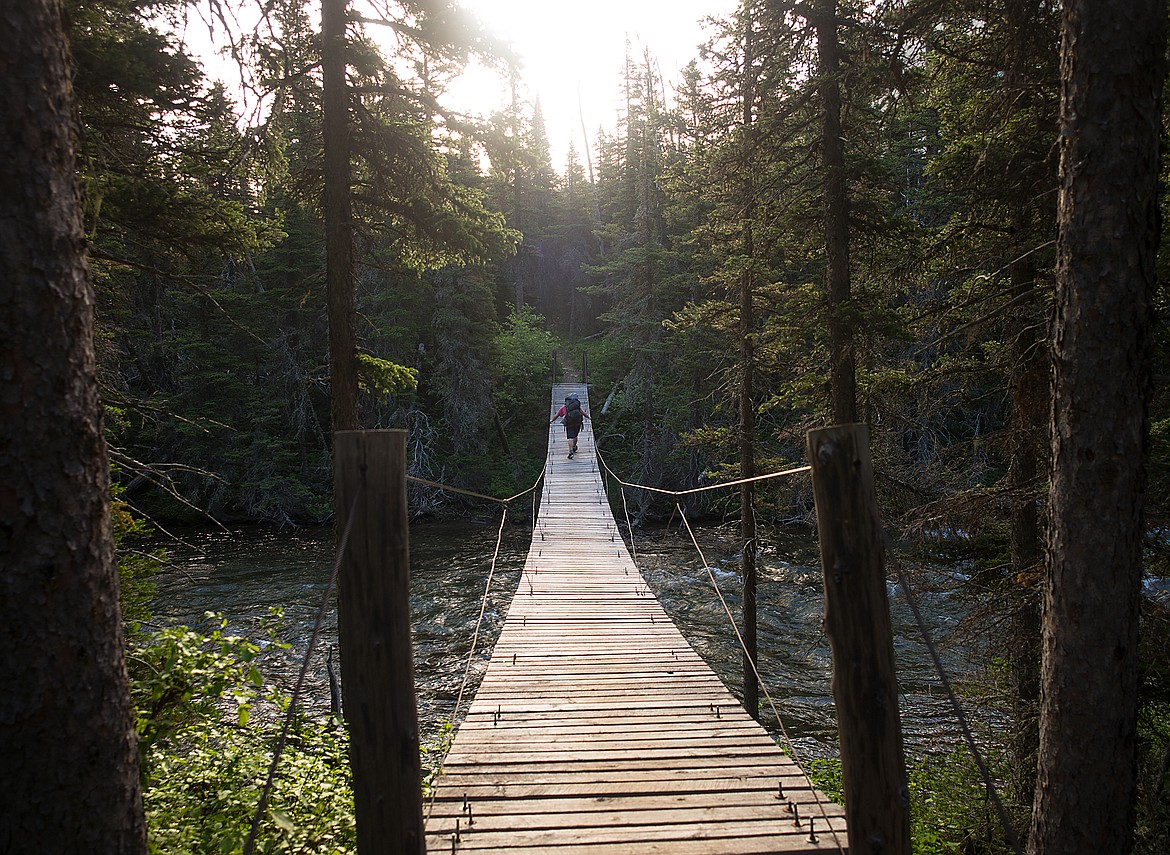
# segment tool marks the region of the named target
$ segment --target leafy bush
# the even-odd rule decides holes
[[[509,419],[516,417],[529,420],[547,413],[551,355],[556,346],[556,341],[552,334],[543,329],[543,319],[526,305],[520,311],[514,311],[503,323],[493,342],[494,387],[493,402],[502,418]]]
[[[241,852],[247,838],[271,757],[271,732],[255,731],[208,719],[184,732],[184,745],[173,744],[155,749],[152,764],[155,774],[145,796],[151,851],[171,855]],[[292,743],[286,745],[268,801],[268,810],[259,827],[254,851],[262,853],[345,853],[357,849],[353,801],[344,731],[302,721]]]
[[[131,659],[144,782],[144,797],[151,851],[171,855],[241,852],[248,837],[281,723],[277,714],[287,711],[289,699],[265,683],[259,665],[261,646],[244,638],[224,634],[226,623],[221,616],[209,615],[217,623],[207,636],[184,627],[166,629],[142,638]],[[317,722],[298,720],[286,743],[256,842],[255,852],[336,853],[353,851],[356,845],[352,791],[345,732]],[[267,649],[286,647],[269,642]]]
[[[911,851],[916,855],[955,855],[962,852],[1008,853],[1010,849],[1003,841],[997,820],[973,761],[964,747],[951,752],[927,754],[908,759],[908,781],[911,794]],[[840,762],[836,760],[817,760],[809,764],[808,774],[813,784],[835,802],[843,803],[844,796]]]

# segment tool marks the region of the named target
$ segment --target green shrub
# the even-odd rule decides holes
[[[968,852],[1006,853],[1011,850],[1003,841],[998,821],[974,762],[967,750],[963,748],[948,752],[926,754],[908,759],[907,775],[911,796],[911,849],[914,855],[955,855]],[[808,773],[813,784],[835,802],[844,803],[840,761],[836,760],[817,760],[809,764]]]
[[[208,615],[217,623],[207,636],[181,626],[142,637],[131,658],[144,782],[144,797],[151,851],[171,855],[241,852],[249,833],[289,699],[264,682],[259,661],[261,646],[249,640],[223,633],[227,623],[220,616]],[[298,718],[285,746],[258,833],[255,852],[336,853],[353,851],[356,845],[352,791],[344,730]],[[268,650],[288,647],[270,642]]]
[[[151,851],[168,855],[241,852],[248,837],[273,749],[273,729],[253,730],[222,722],[207,721],[184,732],[185,743],[170,742],[154,748],[152,767],[155,773],[144,795]],[[344,853],[356,851],[356,838],[352,792],[344,731],[309,722],[301,722],[284,750],[257,834],[256,853]]]

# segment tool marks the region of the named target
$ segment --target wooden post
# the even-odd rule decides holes
[[[588,384],[587,375],[587,352],[583,350],[581,356],[581,384]]]
[[[553,350],[551,357],[551,381],[552,385],[555,385],[557,380],[557,351]]]
[[[405,430],[335,432],[334,436],[335,504],[340,531],[345,531],[351,506],[354,516],[348,542],[341,559],[338,587],[339,635],[344,710],[350,736],[358,852],[362,855],[422,855],[425,845],[421,804],[421,779],[418,726],[413,670],[410,615],[408,527],[405,482]]]
[[[900,725],[897,684],[886,584],[884,553],[874,494],[867,427],[853,423],[809,432],[806,438],[811,465],[825,592],[825,629],[832,648],[834,697],[838,725],[850,853],[857,854],[910,855],[909,800]]]

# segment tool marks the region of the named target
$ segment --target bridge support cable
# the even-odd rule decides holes
[[[806,768],[759,670],[755,657],[749,656],[746,641],[721,590],[680,502],[675,502],[672,517],[677,513],[689,536],[719,602],[735,635],[738,644],[769,706],[783,737],[785,747],[799,767]],[[625,488],[648,490],[677,497],[693,493],[731,487],[764,480],[807,473],[813,470],[811,466],[801,466],[740,480],[681,491],[672,491],[626,482],[617,476],[598,454],[598,458],[605,469],[619,484],[624,508],[625,504]],[[819,791],[813,791],[817,796],[816,803],[821,815],[840,849],[845,850],[830,822],[825,803],[820,797]],[[633,531],[627,510],[625,515],[633,552]]]
[[[708,562],[680,503],[676,503],[676,508],[708,576],[710,582],[736,636],[739,646],[745,654],[745,662],[749,662],[756,680],[762,691],[783,736],[786,750],[800,768],[807,768],[799,755],[795,745],[789,734],[776,704],[759,672],[756,659],[746,656],[747,646]],[[844,848],[830,822],[825,803],[818,790],[813,790],[816,797],[816,804],[839,849],[844,853]]]
[[[768,733],[753,721],[672,623],[650,591],[621,539],[602,490],[590,423],[586,421],[575,458],[567,458],[561,434],[550,427],[543,501],[523,576],[485,674],[458,729],[441,776],[435,780],[427,825],[428,853],[493,853],[571,851],[625,855],[731,853],[842,851],[829,830],[844,838],[844,809],[832,804],[817,817],[811,783]],[[563,384],[554,389],[555,399],[573,392],[587,398],[581,384]]]
[[[472,640],[464,667],[464,671],[451,719],[453,725],[457,724],[459,712],[461,708],[465,691],[469,681],[471,666],[477,649],[480,632],[497,564],[505,524],[507,519],[508,511],[506,506],[502,513],[495,546],[491,563],[485,584],[478,614],[472,636]]]
[[[1006,841],[1017,855],[1021,853],[1019,838],[1001,800],[940,657],[935,643],[923,619],[907,574],[897,557],[886,531],[879,526],[880,546],[874,547],[871,537],[868,546],[858,547],[858,553],[872,556],[879,550],[891,563],[914,617],[920,634],[949,699],[956,720],[994,806]],[[626,506],[626,489],[639,489],[673,497],[734,486],[742,482],[736,481],[710,485],[679,491],[628,482],[617,476],[598,453],[598,459],[608,476],[616,482],[621,495],[631,550],[636,555],[632,524]],[[868,444],[864,439],[866,466],[860,465],[860,456],[852,457],[847,480],[861,491],[874,520],[879,519],[873,495],[871,467],[868,463]],[[670,516],[679,515],[708,574],[712,587],[726,612],[741,647],[745,647],[737,625],[703,554],[681,504],[676,502]],[[757,670],[756,676],[781,730],[787,748],[799,764],[799,757],[767,688]],[[755,481],[816,471],[815,465],[797,467],[744,480]],[[859,515],[838,510],[827,512],[831,523],[821,526],[823,532],[840,528],[841,517],[856,520]],[[844,566],[838,557],[822,557],[822,565],[828,568]],[[834,571],[826,572],[826,591],[831,593]],[[900,806],[908,800],[908,790],[895,798]],[[884,580],[884,570],[875,574]],[[888,602],[884,612],[888,622]],[[812,437],[810,433],[810,459]]]
[[[882,545],[886,555],[895,570],[899,585],[910,607],[920,634],[945,691],[964,738],[965,743],[975,762],[989,797],[992,801],[1005,838],[1016,855],[1023,855],[1018,835],[999,795],[978,745],[972,733],[965,714],[954,690],[953,685],[939,655],[937,646],[927,627],[905,570],[895,553],[887,532],[883,529],[881,533]]]
[[[534,537],[538,522],[536,508],[538,490],[545,476],[543,469],[532,485],[524,491],[503,499],[407,475],[407,480],[442,490],[493,502],[503,506],[491,563],[487,575],[469,650],[464,665],[460,684],[450,721],[453,727],[457,727],[465,693],[470,681],[471,667],[478,648],[478,643],[502,544],[502,538],[511,502],[529,494],[533,496],[532,517],[532,533]],[[433,796],[427,801],[425,819],[429,818],[434,802]],[[436,764],[436,774],[441,775],[446,754]]]
[[[275,779],[275,775],[297,710],[308,669],[323,626],[329,603],[349,541],[353,526],[354,512],[365,488],[365,472],[361,484],[353,496],[339,543],[334,564],[326,585],[316,619],[288,707],[277,743],[267,771],[266,777],[243,851],[243,855],[252,855],[261,819],[264,814]]]

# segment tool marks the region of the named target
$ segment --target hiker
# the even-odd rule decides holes
[[[574,393],[566,397],[564,405],[559,409],[549,424],[553,424],[558,418],[563,418],[567,438],[569,442],[568,458],[572,460],[577,450],[577,440],[578,434],[583,424],[584,419],[589,418],[588,414],[582,409],[578,396]]]

